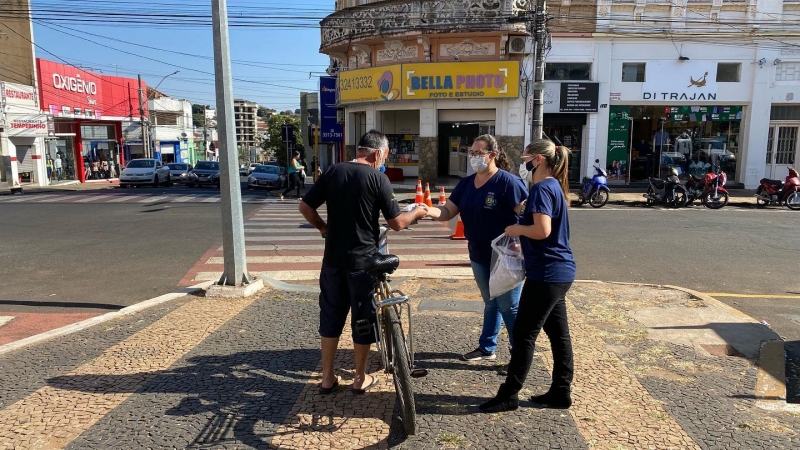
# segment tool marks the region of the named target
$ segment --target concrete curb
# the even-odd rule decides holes
[[[77,332],[101,323],[130,315],[149,308],[208,288],[213,283],[209,281],[201,283],[150,299],[135,304],[121,309],[117,311],[111,312],[32,336],[0,346],[0,355],[1,355],[38,343]]]
[[[758,369],[754,396],[757,400],[756,404],[759,408],[771,410],[791,411],[796,412],[800,411],[800,406],[786,403],[787,392],[784,357],[779,356],[784,353],[784,340],[771,340],[762,342],[757,363]],[[694,290],[679,286],[671,285],[660,285],[644,283],[618,282],[605,282],[597,280],[576,280],[576,283],[624,285],[676,290],[687,294],[712,306],[748,322],[759,325],[761,322],[742,312],[710,296]]]

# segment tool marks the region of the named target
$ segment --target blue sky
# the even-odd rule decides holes
[[[62,59],[74,65],[112,75],[135,77],[138,73],[153,87],[166,75],[177,70],[181,72],[164,80],[158,90],[176,98],[184,98],[196,103],[214,105],[212,27],[179,22],[195,20],[189,17],[165,24],[119,23],[83,23],[71,20],[46,20],[62,17],[54,10],[68,8],[71,2],[83,10],[118,11],[124,14],[137,10],[143,11],[142,20],[148,21],[147,11],[172,14],[197,13],[199,20],[206,19],[201,10],[210,10],[211,1],[191,0],[145,0],[140,3],[128,4],[90,0],[32,0],[37,57],[58,61]],[[231,58],[245,63],[233,63],[234,80],[234,95],[280,111],[299,108],[299,92],[318,90],[318,76],[309,77],[309,72],[320,75],[328,65],[328,58],[318,53],[320,42],[318,20],[333,11],[333,0],[301,0],[290,5],[274,0],[229,0],[228,5],[231,23],[235,17],[242,18],[250,11],[261,17],[253,21],[254,26],[230,28]],[[207,59],[167,52],[163,50],[203,56]],[[97,19],[87,14],[84,18]]]

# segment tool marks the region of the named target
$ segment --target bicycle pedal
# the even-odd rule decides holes
[[[421,369],[413,369],[410,374],[412,378],[420,378],[424,377],[428,375],[428,371],[427,369],[423,369],[419,368]]]

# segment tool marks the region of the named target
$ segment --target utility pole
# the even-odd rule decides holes
[[[203,128],[203,137],[204,147],[203,145],[204,153],[204,160],[207,159],[208,152],[207,133],[207,127],[208,123],[207,116],[207,109],[205,105],[204,107],[203,120],[204,125]]]
[[[138,90],[139,104],[140,118],[141,134],[143,149],[144,154],[145,158],[149,157],[149,139],[146,130],[144,114],[144,103],[142,86],[141,75],[138,75]]]
[[[533,98],[533,105],[531,127],[531,139],[536,140],[541,139],[543,135],[543,87],[545,62],[546,20],[546,0],[537,0],[537,4],[535,14],[533,28],[535,43],[534,87]]]
[[[212,27],[213,33],[216,103],[218,114],[218,130],[221,147],[219,150],[221,207],[223,243],[224,271],[217,285],[224,286],[244,287],[253,281],[247,269],[242,207],[239,174],[237,164],[236,143],[229,36],[226,0],[212,0]]]

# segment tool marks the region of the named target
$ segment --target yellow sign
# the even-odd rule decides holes
[[[401,98],[400,81],[401,65],[394,65],[344,71],[338,72],[338,101],[339,105],[369,102],[394,101]]]
[[[438,63],[402,64],[402,96],[404,100],[444,98],[475,99],[498,98],[516,98],[519,94],[519,61],[488,61],[484,62],[458,62]]]

